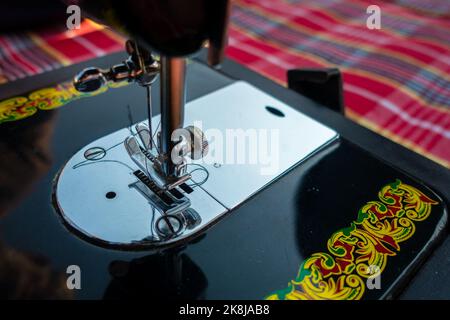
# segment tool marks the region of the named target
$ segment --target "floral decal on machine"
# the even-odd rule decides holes
[[[25,96],[18,96],[1,101],[0,102],[0,124],[4,122],[16,121],[24,119],[34,115],[40,110],[43,111],[55,109],[64,106],[70,102],[81,98],[94,96],[106,92],[110,88],[120,87],[129,84],[125,83],[110,84],[108,87],[103,87],[95,92],[89,93],[82,93],[77,91],[74,87],[71,81],[68,81],[51,87],[37,90]]]
[[[265,298],[271,300],[357,300],[363,298],[366,288],[366,281],[371,275],[369,268],[375,266],[380,274],[384,271],[391,256],[396,256],[400,251],[400,244],[413,236],[416,229],[416,224],[428,218],[431,212],[432,206],[439,203],[413,187],[398,180],[383,187],[378,195],[379,201],[370,201],[359,210],[357,219],[351,223],[349,227],[335,232],[328,241],[327,246],[328,252],[314,253],[303,262],[296,278],[288,283],[287,288],[277,291]]]

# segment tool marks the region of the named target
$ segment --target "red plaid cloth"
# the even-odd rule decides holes
[[[397,0],[383,1],[369,0],[236,0],[233,12],[228,56],[254,70],[282,84],[286,84],[286,71],[293,68],[310,67],[338,67],[343,72],[346,109],[346,115],[357,122],[450,168],[450,0],[421,1],[417,0]],[[369,30],[366,26],[367,6],[377,4],[381,9],[381,30]]]
[[[71,30],[54,28],[37,32],[10,34],[0,35],[0,84],[6,82],[11,81],[47,71],[60,67],[87,60],[122,50],[124,47],[124,42],[122,38],[113,32],[89,20],[83,20],[80,30]]]

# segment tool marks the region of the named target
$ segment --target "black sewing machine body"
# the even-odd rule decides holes
[[[78,98],[52,110],[39,109],[34,115],[24,119],[1,123],[2,136],[17,142],[14,150],[27,154],[30,146],[20,145],[21,135],[34,135],[37,141],[44,137],[52,161],[39,175],[32,164],[18,161],[17,165],[27,178],[5,187],[14,204],[1,222],[2,237],[7,245],[47,257],[56,271],[65,272],[68,265],[78,265],[82,272],[82,290],[74,290],[77,298],[114,298],[131,297],[169,299],[178,298],[207,299],[318,298],[365,299],[393,298],[403,291],[405,297],[445,297],[445,281],[431,271],[442,263],[438,251],[415,279],[416,272],[446,235],[449,171],[350,122],[343,117],[293,92],[274,84],[227,60],[222,72],[214,71],[199,62],[194,61],[188,65],[188,101],[233,84],[236,78],[244,80],[336,131],[340,136],[292,168],[197,234],[173,246],[122,251],[82,237],[70,226],[63,226],[52,198],[55,178],[72,155],[96,139],[129,126],[128,105],[132,111],[133,122],[145,120],[144,91],[132,85],[109,89],[98,95]],[[23,87],[5,85],[1,99],[19,96],[66,81],[81,66],[75,66],[21,81]],[[381,289],[368,289],[364,274],[366,264],[381,267]],[[118,59],[119,54],[96,61],[102,66]],[[237,176],[231,188],[240,187]],[[434,288],[433,292],[424,292],[423,288]],[[439,253],[449,246],[447,240]],[[2,155],[3,161],[8,161],[7,155]],[[322,280],[327,286],[318,285]],[[155,95],[155,106],[159,105]]]

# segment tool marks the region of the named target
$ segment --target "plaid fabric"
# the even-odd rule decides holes
[[[286,71],[293,68],[310,67],[338,67],[343,71],[346,108],[346,115],[357,122],[450,168],[450,0],[313,0],[234,0],[228,52],[229,57],[282,84],[286,84]],[[49,30],[36,33],[0,35],[0,83],[17,79],[63,66],[122,50],[124,41],[112,32],[89,21],[84,21],[80,31]],[[366,29],[367,7],[373,4],[380,5],[382,30]]]
[[[107,29],[89,20],[84,20],[79,30],[56,29],[42,30],[38,32],[34,32],[15,34],[8,34],[0,35],[0,84],[47,71],[64,66],[101,56],[124,49],[124,42],[119,36]]]
[[[421,1],[417,0],[366,1],[360,0],[236,0],[233,12],[228,56],[256,71],[282,84],[286,84],[286,69],[306,67],[338,67],[343,72],[346,109],[346,115],[357,122],[450,168],[450,0]],[[373,3],[381,7],[381,30],[370,30],[366,27],[367,7]]]

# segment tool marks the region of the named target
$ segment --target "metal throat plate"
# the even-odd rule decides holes
[[[155,232],[155,221],[162,215],[141,192],[132,187],[138,181],[133,173],[137,168],[126,152],[123,142],[131,133],[128,128],[117,131],[95,141],[78,151],[65,165],[56,180],[54,195],[55,206],[65,223],[80,236],[97,245],[121,249],[156,248],[179,244],[195,236],[222,216],[311,155],[338,137],[336,132],[299,112],[245,82],[236,82],[226,87],[186,104],[185,126],[194,125],[201,128],[210,142],[209,157],[189,163],[194,178],[188,183],[195,189],[191,194],[183,193],[191,202],[190,209],[199,220],[189,226],[185,223],[175,237],[161,238]],[[209,177],[199,186],[195,185],[206,176],[205,171],[195,170],[199,164],[208,171]],[[88,161],[85,156],[88,150],[97,154]],[[152,119],[153,128],[158,127],[159,115]]]

